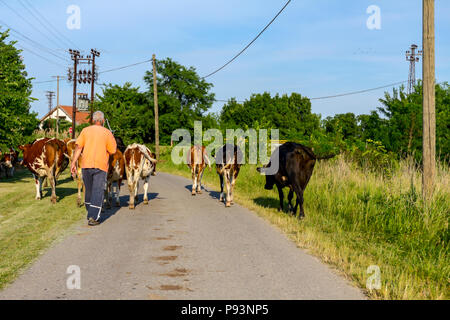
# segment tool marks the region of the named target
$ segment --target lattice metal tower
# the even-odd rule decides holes
[[[51,91],[47,91],[46,94],[47,99],[48,97],[48,103],[49,111],[50,113],[52,109],[53,97],[55,96],[55,92]]]
[[[415,63],[419,61],[419,56],[423,55],[421,50],[417,50],[418,46],[414,44],[412,44],[410,50],[406,51],[406,60],[410,62],[407,93],[410,94],[414,92],[414,87],[416,82],[415,73]]]

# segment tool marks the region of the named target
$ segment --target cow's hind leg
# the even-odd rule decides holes
[[[127,172],[127,179],[129,190],[129,209],[134,209],[135,207],[135,197],[137,190],[136,184],[137,182],[135,175],[134,177],[134,172],[130,171],[131,172]]]
[[[202,193],[201,188],[201,182],[204,171],[204,168],[198,173],[197,178],[197,189],[196,189],[198,194],[201,194]]]
[[[223,174],[219,174],[220,182],[220,189],[221,187],[219,198],[219,202],[222,202],[224,199],[224,191],[223,193],[224,187],[224,178]]]
[[[225,173],[226,185],[227,190],[226,201],[226,207],[230,207],[231,205],[231,173],[229,169],[227,169]]]
[[[294,212],[294,208],[292,204],[293,195],[294,193],[292,189],[292,187],[289,191],[288,197],[289,209],[290,212]]]
[[[148,202],[148,189],[150,177],[150,175],[148,175],[148,176],[144,178],[144,183],[143,187],[144,189],[143,202],[144,204],[148,204],[149,200]]]
[[[36,192],[36,196],[35,199],[37,200],[41,200],[42,196],[42,185],[43,179],[34,175],[35,179]]]
[[[115,205],[116,207],[120,207],[120,190],[121,180],[115,182],[116,184],[116,189],[115,187],[116,192],[114,193],[115,197]]]
[[[303,200],[303,190],[299,187],[295,187],[294,190],[297,196],[296,203],[295,207],[293,211],[293,215],[296,215],[298,206],[300,206],[300,213],[298,217],[300,219],[304,218]]]
[[[194,196],[196,195],[197,179],[197,167],[195,164],[194,167],[192,171],[192,182],[193,180],[192,190],[191,194]]]
[[[48,181],[50,185],[51,189],[51,199],[50,199],[53,204],[55,204],[57,199],[56,194],[56,179],[54,173],[50,173],[47,178]]]

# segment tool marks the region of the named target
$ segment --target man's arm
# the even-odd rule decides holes
[[[77,171],[76,164],[81,154],[82,150],[77,144],[74,151],[74,154],[71,165],[71,171],[72,175],[75,175]]]
[[[117,150],[117,144],[115,139],[112,133],[110,133],[109,139],[107,141],[107,152],[110,154],[115,154]]]

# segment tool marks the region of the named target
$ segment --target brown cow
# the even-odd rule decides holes
[[[192,179],[193,183],[192,188],[192,195],[201,194],[201,182],[204,171],[207,164],[211,171],[211,167],[209,159],[207,155],[206,148],[203,146],[196,145],[191,147],[187,156],[187,164],[191,171]]]
[[[82,170],[81,166],[82,160],[82,154],[81,154],[78,159],[77,164],[77,171],[75,176],[73,176],[74,180],[76,180],[77,184],[77,188],[78,192],[77,197],[77,202],[78,206],[82,206],[82,200],[81,193],[84,189],[84,185],[82,175]],[[76,145],[76,139],[65,139],[68,154],[70,159],[70,163],[72,163],[73,158]]]
[[[56,204],[56,181],[62,171],[68,166],[69,160],[66,144],[62,141],[57,139],[42,138],[36,140],[30,144],[19,146],[19,147],[23,152],[23,159],[22,164],[28,168],[34,176],[36,185],[36,199],[40,200],[42,197],[42,181],[46,176],[52,189],[51,202]]]
[[[154,170],[157,160],[151,156],[152,153],[149,148],[143,145],[134,143],[134,144],[128,146],[124,152],[125,168],[129,190],[130,195],[129,206],[130,209],[134,209],[137,198],[137,194],[139,186],[139,180],[144,179],[144,204],[148,204],[148,186],[150,177]]]
[[[14,166],[17,162],[18,157],[16,152],[11,148],[9,152],[2,154],[0,154],[0,178],[4,174],[6,178],[15,176],[14,175]]]
[[[111,203],[113,196],[115,199],[115,206],[119,207],[120,205],[119,197],[120,189],[121,184],[124,177],[125,171],[125,164],[123,155],[121,151],[117,148],[116,154],[110,155],[109,160],[109,166],[107,176],[107,187],[105,191],[106,208],[111,208]],[[114,184],[116,184],[116,192],[114,192]]]
[[[238,175],[243,161],[243,157],[242,153],[240,149],[237,145],[229,144],[225,144],[222,148],[217,151],[216,156],[216,170],[220,178],[220,185],[221,189],[220,194],[219,201],[225,201],[226,207],[230,207],[233,202],[233,193],[236,181]],[[226,186],[227,192],[226,197],[224,191],[224,177],[226,181]]]

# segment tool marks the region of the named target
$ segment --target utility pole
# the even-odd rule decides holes
[[[52,77],[57,79],[57,91],[56,98],[57,96],[57,101],[56,118],[57,116],[56,125],[56,138],[58,138],[59,132],[59,105],[60,107],[59,100],[59,81],[61,77],[58,75],[59,76],[54,76]]]
[[[90,79],[91,81],[91,98],[90,117],[90,123],[92,126],[94,103],[94,84],[96,80],[95,67],[95,57],[99,57],[101,53],[94,49],[91,49],[92,59],[92,78]]]
[[[416,82],[415,71],[415,63],[419,61],[419,56],[423,55],[421,50],[420,50],[416,52],[418,46],[414,44],[410,46],[410,50],[406,51],[406,60],[410,62],[407,93],[408,95],[414,92],[414,87]]]
[[[430,200],[433,193],[435,174],[435,126],[435,39],[435,0],[423,0],[423,166],[422,189],[423,196],[426,201]]]
[[[90,122],[92,123],[93,104],[94,98],[94,83],[96,79],[95,70],[95,57],[101,55],[97,50],[91,49],[92,56],[88,55],[85,59],[83,56],[80,56],[80,52],[76,50],[69,49],[69,52],[74,63],[73,70],[69,70],[69,81],[73,81],[73,96],[72,129],[72,139],[76,138],[75,137],[76,114],[77,94],[76,89],[77,83],[91,84],[91,113]],[[79,63],[86,64],[90,64],[92,61],[92,71],[81,70],[77,71],[77,67]]]
[[[74,62],[73,72],[71,75],[69,72],[69,81],[71,76],[73,80],[73,101],[72,120],[72,139],[76,139],[75,138],[76,108],[76,104],[77,100],[76,98],[77,86],[77,69],[78,61],[80,57],[80,51],[76,50],[69,49],[69,53],[71,54],[71,57]]]
[[[55,92],[51,91],[46,91],[46,96],[48,99],[48,103],[49,113],[51,112],[52,108],[53,96],[54,98]]]
[[[157,85],[157,81],[156,62],[156,58],[154,53],[152,57],[153,67],[153,82],[154,100],[154,104],[155,124],[155,145],[156,157],[158,161],[159,159],[159,125],[158,108],[158,104]]]

